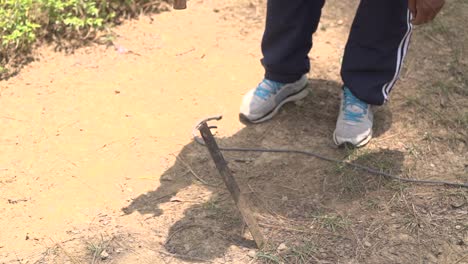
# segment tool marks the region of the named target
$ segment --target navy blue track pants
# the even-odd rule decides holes
[[[377,105],[383,104],[386,100],[399,75],[408,47],[412,28],[411,17],[408,7],[408,0],[361,0],[354,20],[346,47],[342,65],[341,74],[344,85],[348,87],[356,97],[370,104]],[[310,70],[310,64],[308,54],[312,46],[312,35],[317,29],[321,15],[321,11],[325,0],[268,0],[266,26],[262,42],[262,48],[263,56],[262,63],[265,69],[265,78],[275,81],[286,83],[296,81]]]

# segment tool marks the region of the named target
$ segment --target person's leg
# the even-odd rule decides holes
[[[254,89],[248,92],[244,97],[241,105],[240,114],[241,120],[255,123],[259,123],[272,118],[285,103],[301,99],[307,95],[307,79],[306,75],[310,69],[308,54],[312,46],[312,35],[317,29],[321,14],[321,10],[324,4],[324,0],[268,0],[266,26],[262,42],[263,59],[261,61],[265,69],[265,79]]]
[[[310,66],[308,54],[312,46],[312,35],[317,29],[320,20],[321,10],[324,4],[324,0],[268,0],[267,7],[267,11],[266,26],[262,42],[262,48],[263,56],[262,63],[265,69],[265,78],[274,81],[282,83],[290,83],[298,80],[303,75],[309,72]]]
[[[361,0],[351,31],[345,51],[341,73],[344,85],[341,107],[334,136],[335,143],[339,145],[349,143],[355,146],[362,146],[368,143],[372,136],[373,115],[371,105],[381,105],[386,101],[391,90],[398,78],[409,44],[412,27],[410,14],[407,0]]]
[[[407,0],[362,0],[357,12],[346,47],[343,61],[341,73],[344,84],[355,96],[369,104],[376,105],[381,105],[386,101],[391,90],[398,78],[408,47],[410,39],[412,27],[410,14]]]

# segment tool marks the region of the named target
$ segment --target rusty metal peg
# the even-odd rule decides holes
[[[201,121],[197,126],[197,128],[200,132],[203,139],[203,143],[207,148],[219,173],[232,197],[237,207],[241,214],[244,221],[248,227],[251,234],[257,245],[261,249],[265,244],[265,240],[262,234],[257,221],[254,216],[248,199],[241,191],[239,186],[231,172],[220,150],[214,137],[213,136],[207,123],[208,120],[217,120],[221,119],[221,116],[216,116]]]
[[[176,10],[182,10],[187,8],[187,0],[174,0],[173,7]]]

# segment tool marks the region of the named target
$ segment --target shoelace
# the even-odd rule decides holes
[[[258,85],[256,89],[254,94],[258,97],[264,100],[266,100],[271,96],[276,94],[284,85],[284,84],[277,82],[265,79]]]
[[[344,115],[344,119],[349,121],[356,122],[361,122],[361,119],[367,114],[368,104],[355,97],[348,88],[344,88],[344,104],[343,109]],[[362,110],[357,112],[351,110],[355,106]]]

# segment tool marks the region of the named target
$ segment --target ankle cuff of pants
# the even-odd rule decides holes
[[[347,87],[351,92],[354,96],[368,104],[373,105],[379,106],[384,105],[385,101],[381,95],[377,92],[374,91],[377,90],[378,92],[378,89],[353,89],[353,87],[345,84],[342,88]]]
[[[277,74],[269,72],[266,72],[265,74],[265,78],[272,81],[283,83],[292,83],[297,81],[306,73],[302,74]]]

